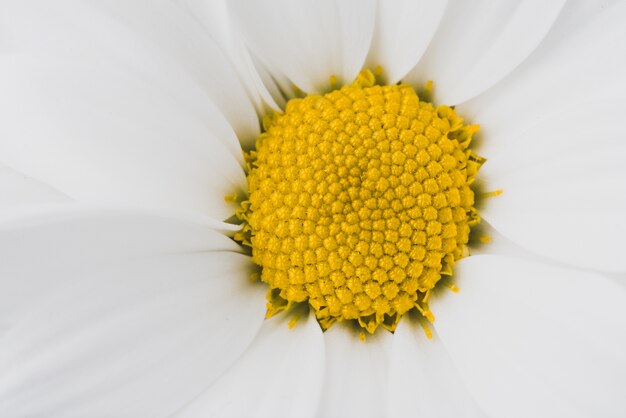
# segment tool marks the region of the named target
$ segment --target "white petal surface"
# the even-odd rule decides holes
[[[605,273],[605,275],[613,280],[617,283],[622,286],[626,286],[626,273],[615,273],[613,274],[609,273]]]
[[[147,206],[193,210],[224,218],[232,214],[232,208],[223,201],[223,196],[245,186],[241,154],[229,121],[243,137],[257,135],[258,123],[255,111],[226,58],[197,22],[177,6],[163,2],[114,2],[100,3],[64,1],[56,4],[13,2],[3,3],[0,20],[4,33],[0,70],[0,111],[5,117],[0,128],[0,160],[14,169],[41,181],[78,200],[120,202]]]
[[[481,218],[480,223],[472,227],[470,238],[470,242],[469,251],[470,255],[488,254],[489,255],[501,255],[529,259],[533,259],[537,261],[546,261],[545,257],[542,257],[515,243],[501,234],[488,223],[485,219]],[[479,212],[482,216],[482,210],[479,209]]]
[[[66,203],[70,201],[68,197],[51,187],[34,179],[28,177],[10,168],[0,164],[0,219],[24,209],[43,205],[59,203]]]
[[[48,209],[42,212],[22,216],[0,225],[0,289],[0,331],[8,329],[24,315],[46,299],[47,295],[72,281],[81,280],[81,274],[87,274],[109,264],[149,255],[204,251],[241,251],[232,240],[215,230],[227,226],[211,220],[168,217],[160,214],[118,209],[88,208],[77,205],[64,205],[54,210]]]
[[[436,316],[435,327],[441,339],[479,405],[488,416],[501,417],[587,417],[591,416],[621,417],[626,406],[623,390],[626,385],[626,362],[623,353],[626,348],[626,289],[604,276],[506,257],[485,255],[469,257],[460,261],[455,272],[460,289],[458,295],[447,292],[431,299],[430,306]]]
[[[459,111],[483,126],[483,136],[478,152],[488,159],[480,174],[489,189],[504,188],[504,195],[488,200],[481,214],[503,235],[530,250],[566,263],[606,271],[626,271],[626,260],[621,254],[622,243],[626,230],[626,222],[622,215],[626,209],[626,171],[624,167],[626,130],[621,122],[626,109],[624,74],[626,70],[626,47],[622,41],[626,35],[626,29],[621,22],[626,14],[626,3],[614,2],[605,7],[565,8],[563,17],[555,26],[555,32],[528,62],[503,83],[486,95],[459,107]]]
[[[234,362],[247,347],[261,325],[265,310],[262,286],[250,282],[248,275],[251,271],[247,256],[234,253],[213,252],[194,254],[163,256],[131,262],[83,276],[80,283],[54,295],[36,311],[4,335],[0,343],[0,408],[6,416],[53,417],[166,417],[198,395]]]
[[[333,418],[356,417],[363,418],[384,416],[387,405],[387,395],[389,356],[393,336],[388,331],[377,332],[373,335],[367,335],[365,341],[359,341],[359,330],[345,324],[334,324],[324,335],[326,346],[326,375],[320,408],[317,416],[321,418]]]
[[[626,45],[621,41],[626,35],[626,27],[621,24],[626,13],[626,3],[618,0],[590,2],[569,1],[566,5],[549,34],[536,51],[514,72],[504,81],[475,99],[461,105],[457,109],[461,115],[470,117],[473,122],[481,124],[481,133],[485,139],[481,144],[481,151],[488,157],[503,148],[510,147],[508,141],[515,140],[520,133],[535,125],[552,118],[555,114],[564,113],[572,106],[596,99],[621,95],[626,87],[623,75],[626,70]]]
[[[438,336],[430,326],[433,338],[429,340],[416,318],[404,317],[394,333],[390,360],[388,417],[468,418],[485,417],[484,413],[480,410]]]
[[[386,84],[394,84],[404,77],[416,64],[428,46],[438,27],[447,5],[447,1],[409,0],[396,1],[392,0],[379,0],[375,31],[365,67],[373,69],[380,65],[384,71],[383,76]]]
[[[370,45],[375,22],[376,2],[372,0],[350,0],[339,2],[331,0],[309,0],[296,3],[288,0],[275,0],[270,2],[242,1],[232,3],[233,13],[238,22],[244,37],[252,52],[267,68],[271,72],[287,78],[305,92],[323,92],[330,88],[329,77],[334,74],[340,83],[350,83],[357,75],[365,61]]]
[[[421,60],[404,80],[422,86],[427,80],[434,80],[435,84],[434,94],[437,102],[452,105],[461,103],[483,92],[498,82],[519,65],[541,42],[559,14],[565,0],[558,0],[547,2],[539,0],[529,0],[519,1],[509,0],[496,2],[488,0],[469,2],[462,0],[450,0],[437,32]]]
[[[193,17],[199,21],[207,32],[218,44],[231,61],[239,76],[246,87],[249,95],[258,113],[262,116],[264,112],[270,109],[278,110],[280,105],[284,104],[279,92],[268,88],[274,86],[271,80],[262,79],[261,73],[255,70],[255,66],[243,39],[228,10],[227,0],[215,0],[211,1],[199,0],[175,0],[186,8]],[[245,137],[240,136],[241,140],[249,146],[257,137]]]
[[[312,313],[298,320],[294,329],[287,327],[292,315],[284,314],[265,321],[259,333],[241,359],[192,404],[176,416],[183,418],[205,417],[236,418],[244,417],[267,418],[297,418],[314,417],[319,401],[324,375],[325,364],[324,341],[321,329]]]
[[[620,120],[621,116],[626,109],[626,99],[584,104],[528,130],[517,139],[518,145],[503,151],[485,165],[482,174],[492,189],[501,187],[505,194],[487,201],[481,213],[499,232],[525,248],[569,264],[609,271],[626,271],[626,260],[623,256],[623,238],[626,234],[626,220],[623,215],[626,211],[626,145],[626,130]]]

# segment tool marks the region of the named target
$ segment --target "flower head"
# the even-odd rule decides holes
[[[624,410],[626,326],[623,247],[626,171],[621,114],[626,110],[625,5],[620,1],[592,2],[333,1],[215,2],[196,1],[5,1],[0,12],[0,417],[393,416],[620,416]]]

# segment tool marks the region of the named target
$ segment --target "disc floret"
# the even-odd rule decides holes
[[[299,303],[309,303],[324,330],[337,321],[355,320],[370,333],[380,326],[393,331],[401,316],[413,308],[432,319],[428,306],[428,295],[444,275],[450,275],[455,262],[466,255],[470,227],[478,222],[471,185],[483,161],[468,148],[478,126],[468,125],[449,106],[437,106],[420,99],[413,88],[404,84],[389,86],[376,85],[373,74],[366,70],[352,84],[323,95],[311,95],[289,101],[284,112],[265,119],[265,130],[257,140],[256,149],[247,154],[249,195],[238,214],[245,224],[236,239],[251,247],[253,261],[261,267],[261,279],[268,284],[268,316]]]

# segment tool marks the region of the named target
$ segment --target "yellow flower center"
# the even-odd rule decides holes
[[[261,279],[268,284],[268,316],[299,303],[309,303],[324,330],[337,321],[355,320],[370,333],[379,326],[393,331],[403,314],[414,308],[431,320],[427,302],[430,292],[443,275],[450,275],[455,262],[466,255],[470,228],[480,220],[474,207],[474,194],[470,187],[483,160],[472,153],[469,147],[472,135],[479,127],[465,125],[452,108],[433,104],[420,99],[412,87],[403,84],[388,86],[376,85],[372,72],[364,70],[353,84],[323,95],[311,95],[289,101],[284,112],[265,119],[265,132],[257,139],[256,150],[248,154],[249,200],[242,203],[239,215],[245,226],[235,238],[251,247],[253,261],[261,267]]]

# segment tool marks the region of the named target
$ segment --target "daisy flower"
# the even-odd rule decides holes
[[[290,1],[4,0],[0,10],[0,417],[48,417],[620,417],[626,413],[626,261],[622,239],[626,234],[626,152],[622,119],[626,111],[626,3],[618,1]]]

